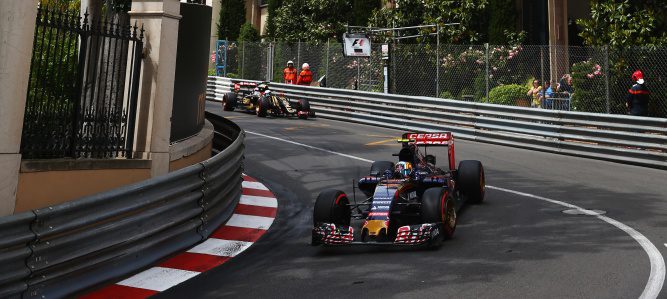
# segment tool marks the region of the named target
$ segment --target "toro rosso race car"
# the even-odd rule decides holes
[[[234,84],[233,92],[230,92],[223,95],[222,108],[226,111],[232,111],[235,109],[253,113],[260,117],[266,117],[267,115],[278,116],[296,116],[301,119],[306,119],[314,114],[311,111],[309,103],[306,99],[301,99],[297,101],[291,100],[285,97],[281,97],[273,94],[266,83],[240,82]]]
[[[313,218],[312,245],[380,244],[437,246],[453,236],[457,223],[457,212],[467,203],[481,203],[485,198],[485,177],[481,161],[471,160],[461,161],[456,168],[454,144],[451,132],[442,133],[405,133],[399,141],[402,145],[396,164],[389,161],[377,161],[372,164],[369,175],[360,179],[357,184],[366,197],[363,201],[357,202],[355,197],[351,199],[340,190],[327,190],[320,193],[315,202]],[[446,170],[436,166],[436,157],[426,151],[433,147],[445,147],[448,158]],[[353,225],[351,219],[358,219],[358,225]]]

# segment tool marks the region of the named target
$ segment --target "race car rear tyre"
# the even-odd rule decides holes
[[[440,227],[439,236],[430,244],[438,247],[438,243],[444,239],[450,239],[454,234],[457,223],[456,209],[454,201],[452,197],[445,188],[437,187],[426,189],[422,197],[421,212],[422,223],[437,223],[441,224]]]
[[[299,99],[298,102],[298,106],[301,111],[310,111],[310,107],[309,102],[307,99]]]
[[[389,161],[375,161],[374,163],[373,161],[370,171],[370,175],[372,176],[376,176],[376,177],[384,175],[384,173],[388,170],[389,170],[393,171],[394,167],[394,163]]]
[[[224,111],[233,111],[237,104],[237,95],[234,93],[229,92],[223,95],[222,107]]]
[[[458,178],[457,183],[461,194],[466,202],[475,204],[483,202],[485,195],[485,176],[483,166],[480,161],[472,160],[464,160],[459,163],[458,172]]]
[[[313,213],[313,221],[315,226],[324,223],[332,223],[338,226],[349,226],[351,219],[351,210],[349,206],[349,200],[345,193],[339,190],[330,189],[324,191],[319,194],[316,200]]]
[[[256,111],[256,115],[259,117],[266,117],[268,112],[269,104],[270,106],[269,99],[266,97],[260,97],[257,104]]]

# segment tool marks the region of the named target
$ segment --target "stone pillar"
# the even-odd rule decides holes
[[[133,0],[130,13],[132,25],[135,21],[145,29],[144,46],[144,56],[139,93],[138,106],[136,152],[143,153],[144,157],[152,160],[151,173],[153,177],[168,173],[170,160],[169,152],[172,108],[178,37],[178,29],[180,17],[180,0]]]
[[[0,5],[0,217],[14,213],[16,193],[21,159],[20,146],[28,84],[37,11],[37,1],[17,0],[1,0]]]
[[[550,55],[550,76],[552,81],[558,82],[562,75],[569,72],[569,60],[568,37],[568,28],[567,24],[568,12],[568,5],[567,0],[548,0],[549,35]]]

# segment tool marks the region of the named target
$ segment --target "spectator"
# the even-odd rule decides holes
[[[287,84],[296,84],[297,78],[297,70],[294,66],[293,60],[292,62],[291,60],[287,62],[287,66],[283,71],[283,75],[284,83]]]
[[[547,109],[553,109],[553,101],[554,89],[553,89],[550,81],[545,81],[542,92],[543,103],[543,107]]]
[[[300,85],[310,85],[312,81],[312,73],[310,70],[310,68],[308,63],[304,63],[302,66],[302,70],[299,75],[298,77],[297,84]]]
[[[528,91],[527,95],[531,97],[531,107],[536,108],[540,108],[543,96],[542,95],[542,88],[539,83],[539,80],[535,79],[532,83],[532,88]]]
[[[641,116],[648,116],[648,108],[649,98],[650,92],[644,84],[645,82],[643,76],[643,74],[639,69],[632,74],[632,81],[636,83],[629,89],[629,93],[627,97],[626,107],[628,108],[630,115]]]
[[[572,79],[571,75],[567,74],[564,74],[559,83],[558,90],[558,92],[564,93],[567,97],[571,97],[571,96],[574,92],[574,90],[572,84]]]

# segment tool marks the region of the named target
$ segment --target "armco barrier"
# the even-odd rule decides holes
[[[221,117],[207,113],[207,119],[212,122],[215,128],[214,146],[218,152],[215,156],[205,161],[160,177],[58,205],[0,218],[0,298],[59,298],[69,296],[99,283],[123,276],[147,266],[172,253],[186,248],[208,237],[214,229],[230,218],[241,194],[244,132],[235,124]]]
[[[309,99],[312,108],[321,117],[405,130],[451,130],[459,138],[561,154],[606,160],[655,168],[667,169],[667,119],[538,109],[469,102],[427,97],[406,96],[338,89],[270,83],[271,89],[288,97]],[[209,77],[206,99],[221,101],[224,93],[229,91],[236,79]]]

